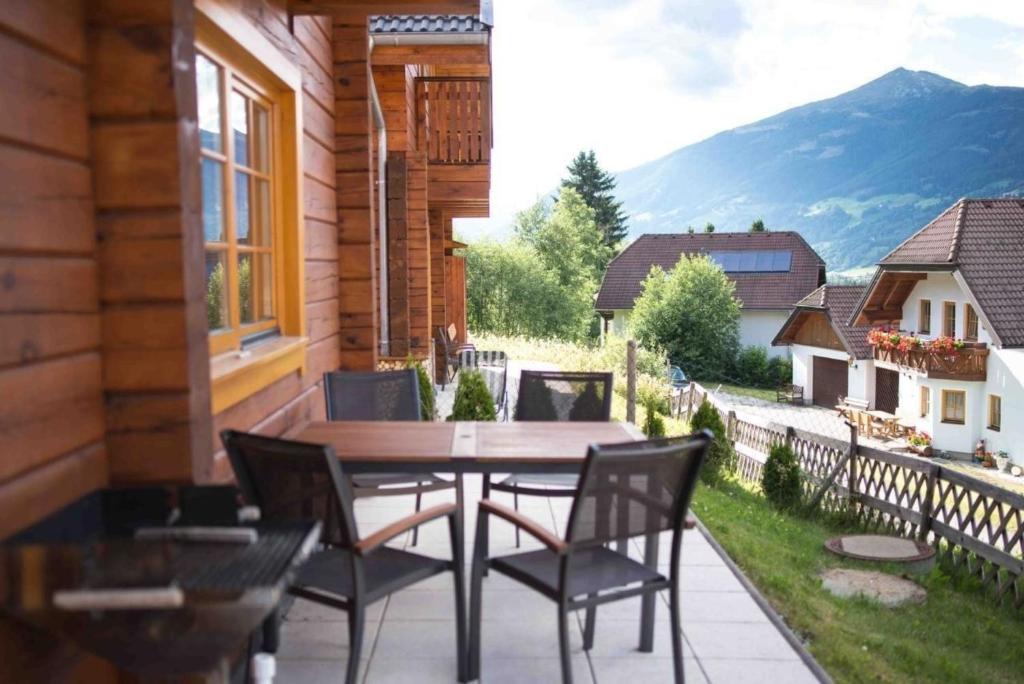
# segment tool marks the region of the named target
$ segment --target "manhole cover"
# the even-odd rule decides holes
[[[879,535],[852,535],[833,538],[825,542],[826,549],[840,556],[860,560],[902,564],[908,572],[928,572],[934,563],[935,549],[928,544],[899,537]]]
[[[835,568],[824,571],[821,575],[823,587],[834,595],[844,598],[861,597],[876,601],[890,607],[895,607],[908,603],[922,603],[926,598],[926,590],[913,582],[905,579],[874,571]]]

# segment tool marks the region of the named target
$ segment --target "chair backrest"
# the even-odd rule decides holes
[[[359,539],[352,511],[352,492],[342,473],[340,464],[331,447],[266,437],[233,430],[223,430],[221,435],[236,478],[247,504],[260,507],[262,521],[297,521],[318,519],[324,521],[323,541],[348,548]]]
[[[421,419],[419,381],[415,369],[363,373],[338,371],[324,373],[324,386],[328,420],[341,421],[367,420],[416,421]]]
[[[713,437],[708,430],[693,435],[611,445],[591,445],[583,467],[567,528],[566,541],[575,549],[601,545],[612,540],[662,532],[670,529],[679,534],[698,478],[698,473]]]
[[[523,421],[610,421],[613,374],[551,371],[525,371],[521,372],[515,419]]]
[[[454,323],[450,323],[446,329],[448,341],[453,344],[458,343],[457,335],[458,331]]]
[[[685,375],[681,368],[677,366],[670,366],[667,373],[669,382],[672,386],[677,388],[685,386],[688,383]]]
[[[495,402],[500,404],[505,394],[507,379],[507,365],[508,361],[506,353],[502,351],[492,351],[467,349],[459,353],[459,364],[460,368],[476,369],[481,371]]]

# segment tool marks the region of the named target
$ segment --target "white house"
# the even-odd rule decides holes
[[[735,283],[737,298],[741,304],[740,343],[744,346],[763,345],[772,355],[785,355],[785,349],[771,346],[773,339],[797,302],[823,284],[825,280],[825,263],[798,233],[790,231],[741,233],[647,234],[641,236],[624,250],[609,264],[594,306],[604,319],[604,330],[624,334],[635,301],[642,291],[641,284],[655,264],[667,271],[672,269],[682,257],[705,254],[720,264],[728,277]]]
[[[877,371],[873,357],[873,351],[867,340],[868,326],[853,326],[848,323],[863,294],[864,286],[823,285],[799,302],[772,341],[775,346],[789,346],[792,352],[793,384],[803,387],[805,402],[831,408],[842,398],[861,402],[867,407],[874,408]],[[892,387],[892,404],[895,409],[896,388]],[[882,383],[888,381],[883,372]]]
[[[883,258],[848,322],[860,326],[888,326],[921,339],[924,343],[903,351],[875,346],[872,351],[875,367],[898,378],[895,412],[932,436],[934,449],[959,454],[971,453],[982,439],[988,452],[1006,451],[1015,463],[1024,463],[1024,284],[1024,199],[961,199]],[[929,351],[927,343],[941,337],[958,339],[958,351],[942,354]],[[881,388],[876,384],[873,402],[879,405]]]

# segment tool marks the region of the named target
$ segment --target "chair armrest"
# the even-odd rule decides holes
[[[373,534],[360,540],[353,545],[352,549],[355,554],[361,556],[367,555],[397,536],[420,525],[441,517],[452,515],[457,511],[457,506],[453,503],[437,505],[401,519],[385,527]]]
[[[564,553],[568,548],[568,544],[563,540],[533,520],[512,509],[488,499],[479,501],[479,509],[483,512],[499,517],[514,525],[518,528],[526,532],[542,543],[550,550],[558,554]]]

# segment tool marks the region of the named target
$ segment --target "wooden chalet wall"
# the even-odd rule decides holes
[[[87,102],[87,44],[83,3],[24,0],[0,3],[0,110],[0,331],[0,434],[4,443],[0,459],[0,539],[107,482],[103,399],[100,301]]]
[[[846,351],[841,341],[830,324],[827,313],[822,312],[802,312],[791,327],[792,334],[786,336],[788,341],[798,344],[821,347],[841,351]]]
[[[340,256],[339,285],[340,291],[341,339],[340,367],[349,370],[376,370],[378,352],[377,288],[375,283],[376,255],[374,232],[374,179],[370,151],[376,141],[371,138],[371,107],[369,85],[369,41],[365,16],[361,21],[335,18],[333,25],[333,68],[336,115],[335,159]]]
[[[234,0],[237,4],[236,11],[242,13],[285,54],[293,58],[302,71],[302,128],[305,276],[305,304],[308,343],[305,374],[291,373],[214,417],[213,448],[215,455],[215,480],[230,480],[231,472],[217,436],[220,430],[228,427],[285,437],[300,423],[325,417],[322,383],[323,372],[339,367],[342,346],[339,311],[339,286],[349,287],[339,280],[340,265],[345,263],[339,243],[337,200],[339,196],[335,166],[335,143],[336,127],[331,22],[325,17],[293,17],[291,31],[283,0],[271,3],[253,3],[246,0]]]
[[[445,243],[446,225],[450,228],[451,220],[441,209],[431,208],[429,215],[430,226],[431,284],[432,319],[436,322],[433,328],[447,326],[447,290],[444,248]],[[438,373],[443,372],[443,364],[437,363]],[[436,354],[442,354],[444,350],[438,349]]]
[[[392,357],[405,357],[409,352],[409,301],[408,216],[406,173],[406,152],[390,152],[387,161],[387,185],[388,257],[389,335],[389,349]]]

